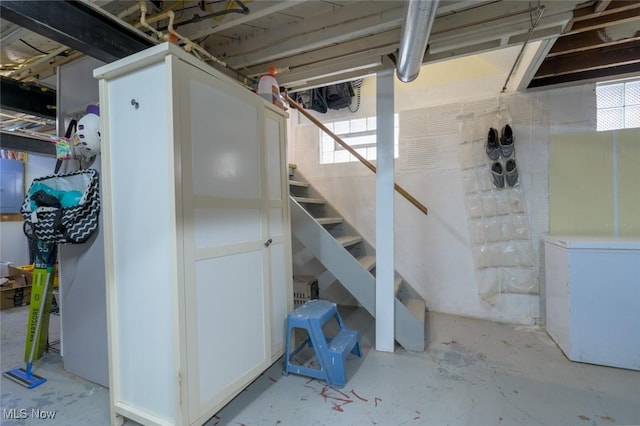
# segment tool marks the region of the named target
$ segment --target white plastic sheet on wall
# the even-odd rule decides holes
[[[461,123],[459,159],[461,168],[466,211],[469,225],[478,280],[478,292],[482,299],[493,305],[497,304],[502,293],[536,294],[539,288],[537,257],[534,250],[524,195],[519,176],[518,182],[513,186],[509,186],[506,182],[503,188],[494,187],[490,166],[495,162],[486,154],[486,143],[490,127],[495,128],[500,135],[505,124],[510,124],[513,130],[515,153],[509,157],[515,159],[517,164],[518,128],[513,123],[508,109],[503,105],[491,107],[491,101],[465,105],[464,114],[460,117]],[[502,155],[499,160],[504,167],[505,160]]]

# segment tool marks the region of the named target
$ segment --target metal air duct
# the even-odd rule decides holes
[[[438,5],[439,0],[406,0],[405,12],[405,16],[402,27],[402,37],[400,43],[396,72],[399,79],[403,82],[411,82],[418,76],[425,52]]]

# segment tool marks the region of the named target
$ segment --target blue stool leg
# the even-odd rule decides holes
[[[359,337],[358,335],[358,340],[355,345],[354,347],[351,351],[351,353],[359,357],[361,357],[361,354],[359,342]]]
[[[284,374],[288,376],[289,370],[291,351],[291,328],[289,320],[287,320],[287,331],[286,338],[285,357]]]
[[[331,363],[331,367],[327,374],[327,384],[334,387],[344,387],[346,384],[346,377],[344,365],[344,360],[340,354],[331,354],[329,361]]]
[[[329,382],[329,372],[331,368],[328,357],[327,346],[327,342],[321,327],[318,321],[311,320],[309,332],[310,338],[313,343],[313,348],[322,372],[322,378]]]

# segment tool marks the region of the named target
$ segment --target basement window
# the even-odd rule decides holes
[[[366,159],[370,161],[376,161],[376,117],[363,118],[332,122],[323,124]],[[353,162],[360,161],[351,154],[321,130],[319,130],[320,134],[321,147],[320,154],[320,164],[331,164]],[[399,118],[398,114],[394,114],[394,158],[399,158]]]
[[[597,130],[600,131],[640,127],[640,80],[633,80],[629,81],[603,84],[599,84],[596,89],[597,105]]]

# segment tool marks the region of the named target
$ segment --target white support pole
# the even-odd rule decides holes
[[[377,118],[377,163],[376,186],[376,311],[376,351],[394,352],[394,199],[394,70],[386,70],[377,73],[377,95],[376,110]]]

